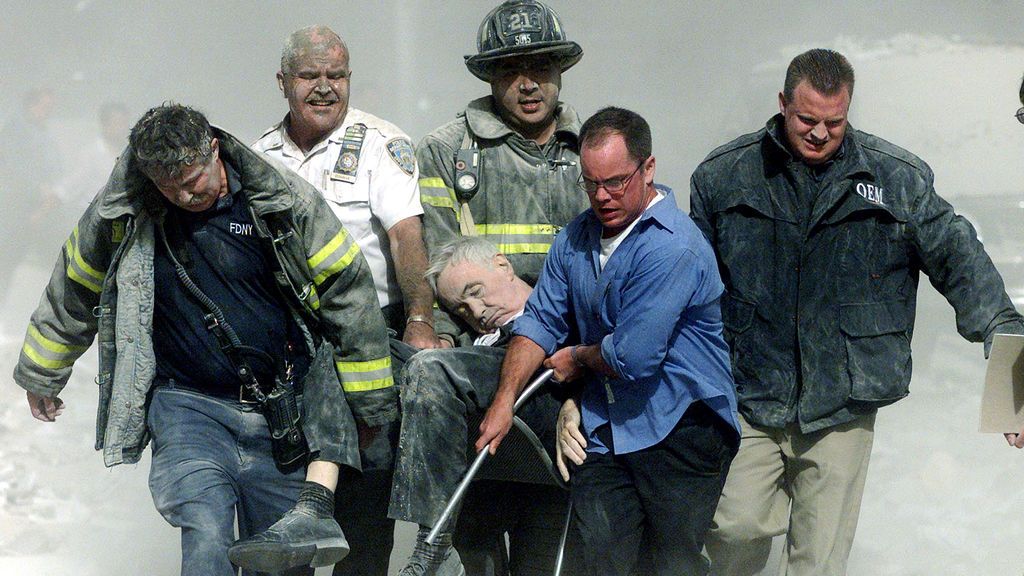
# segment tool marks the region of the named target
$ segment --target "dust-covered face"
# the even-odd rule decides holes
[[[222,163],[219,159],[217,139],[212,140],[210,157],[206,161],[184,166],[174,175],[149,176],[164,197],[176,207],[192,212],[202,212],[212,207],[218,198],[226,192],[226,177]]]
[[[321,42],[312,43],[293,58],[288,72],[279,72],[277,76],[280,88],[288,101],[290,114],[290,128],[301,134],[303,140],[321,141],[343,122],[348,107],[350,71],[348,53],[339,43]]]
[[[518,133],[529,139],[547,139],[553,131],[561,83],[561,71],[557,62],[549,56],[541,55],[505,58],[495,63],[491,83],[493,97],[505,122]]]
[[[499,254],[494,256],[492,265],[482,265],[468,261],[458,261],[446,267],[437,278],[437,286],[439,299],[444,306],[455,313],[464,320],[478,333],[487,333],[503,325],[511,318],[522,310],[524,303],[515,291],[515,275],[511,265],[504,255]]]

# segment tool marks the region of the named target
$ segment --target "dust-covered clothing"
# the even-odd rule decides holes
[[[483,417],[498,388],[501,365],[506,351],[503,346],[469,346],[450,349],[421,351],[407,363],[401,377],[402,424],[389,510],[390,518],[433,526],[467,470],[467,439],[474,439],[478,432],[467,424],[472,417]],[[468,573],[485,575],[504,574],[503,566],[508,564],[515,574],[547,574],[551,572],[560,537],[560,527],[568,502],[567,493],[557,486],[488,481],[471,485],[455,528],[454,541]],[[549,386],[543,388],[517,411],[517,416],[527,423],[553,458],[556,420],[561,401]],[[510,545],[506,553],[504,541],[507,532]],[[500,511],[494,508],[500,504],[506,504]],[[566,574],[573,573],[568,564]]]
[[[56,397],[69,378],[73,364],[98,334],[100,360],[97,444],[108,466],[137,462],[149,438],[145,423],[147,397],[157,369],[152,343],[154,290],[153,261],[157,238],[155,226],[165,216],[155,186],[136,169],[130,150],[123,153],[106,186],[86,211],[63,248],[46,291],[31,321],[13,378],[20,386],[41,396]],[[397,417],[397,395],[391,374],[386,331],[372,288],[372,280],[358,248],[319,195],[308,183],[284,168],[270,162],[223,131],[213,129],[220,144],[221,159],[238,170],[242,194],[249,204],[254,230],[282,271],[274,275],[297,323],[303,327],[307,354],[312,355],[321,339],[327,339],[334,351],[336,374],[314,386],[326,396],[306,422],[317,422],[320,413],[331,413],[330,426],[342,426],[349,404],[355,416],[372,426],[390,421]],[[332,441],[343,444],[330,459],[359,468],[353,433]]]
[[[824,174],[817,174],[788,152],[780,116],[773,117],[761,131],[740,137],[710,153],[691,178],[691,216],[712,243],[727,287],[721,306],[742,415],[753,424],[779,428],[796,421],[805,433],[844,423],[908,395],[911,375],[911,348],[918,279],[922,271],[956,309],[958,331],[966,338],[980,343],[995,331],[1021,327],[1022,320],[1005,293],[1003,282],[970,224],[934,191],[932,170],[916,156],[882,139],[849,127],[841,149]]]
[[[578,133],[581,125],[577,113],[567,104],[560,103],[556,112],[556,130],[551,139],[543,145],[522,137],[504,122],[494,109],[493,97],[487,96],[471,102],[459,117],[428,134],[417,146],[416,153],[419,166],[421,199],[424,211],[424,234],[428,249],[432,252],[461,235],[460,220],[464,218],[462,204],[468,202],[475,233],[493,242],[512,264],[518,276],[531,285],[535,284],[545,257],[555,236],[570,220],[589,206],[586,195],[576,183],[580,175]],[[479,149],[478,189],[470,195],[456,191],[456,154],[466,148]],[[437,332],[457,336],[454,325],[447,321],[438,323]]]
[[[691,177],[691,216],[713,245],[726,287],[722,310],[741,413],[747,425],[707,541],[713,572],[724,576],[754,573],[766,565],[774,534],[788,530],[785,573],[795,576],[844,573],[853,539],[870,453],[874,415],[878,408],[906,397],[911,379],[911,349],[919,275],[923,272],[955,308],[959,333],[972,342],[985,340],[997,331],[1021,332],[1024,324],[1008,298],[1002,280],[969,223],[935,192],[931,168],[916,156],[876,136],[848,127],[838,152],[822,166],[809,166],[788,150],[783,117],[777,114],[759,131],[745,135],[711,152]],[[832,506],[819,506],[821,498],[834,501]]]
[[[349,107],[343,122],[328,136],[305,153],[292,141],[287,132],[288,118],[267,130],[254,144],[254,148],[276,159],[300,175],[320,191],[359,247],[371,270],[381,307],[401,304],[403,300],[393,263],[387,231],[399,221],[423,214],[418,183],[419,175],[411,142],[406,134],[394,125],[371,114]]]

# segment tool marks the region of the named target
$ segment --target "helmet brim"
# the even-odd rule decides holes
[[[549,54],[558,61],[562,73],[574,65],[582,58],[583,50],[576,42],[568,41],[535,43],[520,47],[510,47],[502,48],[464,57],[467,67],[474,76],[486,82],[490,82],[493,78],[492,71],[495,63],[503,59],[534,55]]]

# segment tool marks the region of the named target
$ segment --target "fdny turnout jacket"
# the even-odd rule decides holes
[[[511,261],[517,274],[531,285],[535,284],[554,237],[571,219],[589,207],[587,196],[576,184],[580,174],[578,136],[581,124],[575,110],[561,103],[556,113],[556,132],[550,143],[544,147],[524,138],[503,122],[493,109],[492,98],[488,96],[472,101],[459,117],[426,136],[417,147],[416,153],[420,171],[421,202],[425,212],[425,238],[429,249],[433,250],[460,235],[460,200],[455,185],[455,157],[465,141],[480,150],[479,187],[468,201],[477,234],[493,242]]]
[[[911,346],[919,275],[922,271],[955,308],[959,334],[976,343],[998,331],[1021,332],[1022,321],[1005,292],[1002,280],[970,224],[934,191],[932,170],[916,156],[882,139],[848,127],[842,149],[820,183],[789,152],[780,135],[782,116],[776,116],[760,131],[740,137],[710,153],[691,178],[691,216],[710,241],[716,253],[727,292],[722,301],[725,334],[730,347],[741,413],[752,423],[779,428],[796,420],[804,433],[837,425],[907,396],[911,377]],[[800,198],[810,199],[810,210],[802,214]]]
[[[14,376],[18,385],[40,396],[55,397],[68,382],[73,364],[99,334],[99,396],[96,449],[102,449],[106,466],[137,462],[148,441],[145,423],[146,399],[156,371],[151,339],[154,301],[153,266],[156,221],[162,220],[166,210],[145,197],[159,194],[134,165],[131,150],[123,152],[109,180],[86,211],[63,248],[38,309],[33,313]],[[310,352],[321,335],[334,346],[337,373],[355,417],[373,427],[397,417],[397,395],[391,372],[387,335],[368,268],[356,245],[317,191],[300,177],[249,148],[230,135],[214,127],[222,159],[237,169],[258,237],[264,240],[280,268],[274,275],[300,327],[304,330]]]

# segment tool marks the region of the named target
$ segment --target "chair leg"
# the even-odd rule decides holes
[[[554,576],[561,576],[562,569],[564,560],[566,543],[572,517],[573,505],[572,500],[570,497],[566,517],[561,536],[554,569]]]

